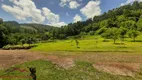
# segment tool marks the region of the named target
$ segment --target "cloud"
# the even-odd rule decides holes
[[[51,10],[45,7],[43,8],[42,9],[43,15],[45,16],[48,21],[48,24],[53,26],[60,27],[66,25],[66,23],[64,22],[60,22],[60,16],[56,14],[55,15],[52,11],[51,13]]]
[[[77,0],[60,0],[60,4],[58,4],[62,7],[68,6],[70,9],[77,9],[80,5],[77,1]],[[82,2],[82,0],[78,0],[78,1]]]
[[[11,6],[3,4],[2,3],[2,8],[7,12],[11,13],[16,19],[21,20],[25,20],[25,21],[29,19],[29,18],[33,20],[30,22],[35,23],[42,23],[46,20],[48,20],[47,22],[49,23],[47,24],[54,25],[58,26],[65,25],[65,22],[60,22],[60,16],[56,14],[53,13],[53,11],[52,13],[50,9],[44,7],[43,9],[42,7],[42,10],[36,8],[36,7],[35,3],[31,0],[8,0],[14,4]]]
[[[142,2],[142,0],[128,0],[124,3],[121,3],[121,6],[128,5],[126,4],[133,3],[135,1]]]
[[[59,27],[67,25],[65,22],[57,22],[59,23],[55,23],[49,24],[49,25],[57,27]]]
[[[76,2],[76,1],[72,1],[69,3],[69,7],[72,9],[76,9],[81,5]]]
[[[60,16],[53,13],[47,8],[43,7],[45,8],[42,8],[42,10],[44,15],[47,19],[49,23],[55,23],[59,22],[60,17],[58,17]]]
[[[101,15],[100,2],[100,0],[95,0],[97,1],[89,1],[87,5],[81,9],[80,8],[80,12],[88,18],[93,18],[95,16]]]
[[[2,8],[7,12],[11,13],[15,18],[16,16],[16,19],[21,20],[28,20],[26,19],[31,18],[32,20],[32,22],[37,23],[41,23],[46,19],[44,18],[46,17],[42,16],[41,12],[42,13],[40,9],[37,9],[33,1],[31,0],[10,0],[13,4],[13,6],[9,6],[9,5],[2,4]]]
[[[82,21],[82,19],[77,13],[73,19],[74,24],[75,22]]]
[[[68,2],[72,1],[70,0],[61,0],[59,5],[62,7],[66,6]]]

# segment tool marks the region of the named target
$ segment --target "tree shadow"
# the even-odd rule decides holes
[[[127,45],[124,43],[113,43],[116,45]]]

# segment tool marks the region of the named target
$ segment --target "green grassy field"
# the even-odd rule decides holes
[[[97,37],[98,39],[97,40],[93,38],[95,37],[93,36],[87,36],[83,39],[78,40],[79,42],[79,48],[77,48],[75,41],[69,40],[63,40],[61,41],[57,40],[56,42],[52,42],[42,43],[36,44],[39,45],[31,50],[39,51],[43,51],[47,52],[54,51],[142,51],[142,44],[141,40],[142,36],[139,36],[136,41],[137,42],[131,42],[133,41],[129,38],[126,38],[123,45],[122,43],[121,45],[121,41],[119,40],[116,41],[116,44],[113,44],[113,40],[105,40],[102,38],[98,36]]]
[[[113,40],[105,40],[99,36],[96,36],[97,40],[93,38],[95,37],[93,36],[84,36],[84,39],[80,39],[79,42],[79,48],[77,48],[75,41],[69,40],[57,40],[54,42],[38,43],[36,47],[33,48],[29,51],[43,52],[43,54],[48,57],[45,59],[37,60],[15,65],[10,68],[6,69],[0,70],[0,76],[29,76],[30,74],[27,67],[35,67],[37,71],[37,80],[142,80],[142,53],[141,55],[142,49],[142,44],[141,39],[142,41],[142,35],[138,36],[135,43],[130,38],[126,38],[123,45],[120,40],[116,40],[116,44],[113,44]],[[69,65],[67,64],[71,62],[63,63],[69,60],[67,59],[70,58],[74,61],[74,66],[68,69],[66,69],[59,65]],[[94,64],[100,66],[98,63],[102,63],[103,65],[104,66],[99,68],[103,70],[103,67],[108,67],[109,70],[110,68],[110,71],[103,71],[98,69],[93,66]],[[6,78],[1,79],[4,80],[33,80],[30,78],[10,78],[12,79]],[[21,72],[16,70],[12,71],[11,70],[12,68],[16,68],[25,69],[29,72]],[[112,69],[117,73],[120,75],[115,75],[115,73],[111,73],[111,68]],[[122,75],[121,74],[126,74],[124,75],[126,76]],[[132,74],[132,76],[128,76]],[[139,65],[138,67],[136,66]]]

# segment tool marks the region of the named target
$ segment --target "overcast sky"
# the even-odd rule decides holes
[[[107,12],[107,11],[117,7],[131,3],[132,3],[135,1],[142,1],[142,0],[0,0],[0,17],[4,19],[6,21],[17,21],[21,23],[39,23],[51,25],[56,26],[60,26],[65,25],[69,23],[86,20],[86,19],[91,18],[93,18],[93,16],[101,15],[102,13]]]

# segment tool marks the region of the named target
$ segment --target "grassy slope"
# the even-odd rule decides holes
[[[37,32],[38,30],[35,29],[35,28],[27,26],[19,26],[26,29],[32,30]]]
[[[29,62],[19,65],[13,66],[19,68],[24,68],[26,69],[28,67],[36,67],[37,73],[37,80],[137,80],[141,77],[138,76],[141,74],[136,74],[136,77],[135,78],[131,77],[117,76],[109,74],[104,72],[100,72],[98,71],[94,68],[93,68],[91,63],[85,62],[76,62],[76,66],[75,66],[72,68],[68,70],[66,70],[57,66],[58,65],[55,65],[50,62],[42,60],[40,60],[36,61]],[[26,72],[22,73],[18,71],[10,71],[2,70],[4,71],[0,71],[0,76],[28,76],[29,74],[29,72]],[[4,78],[3,80],[30,80],[27,78],[19,79],[13,78],[9,79]]]
[[[95,36],[86,36],[85,39],[81,40],[79,40],[79,47],[81,48],[77,48],[76,45],[75,41],[71,42],[71,40],[65,40],[53,42],[43,43],[39,43],[37,47],[36,47],[31,50],[42,51],[47,51],[45,52],[52,51],[142,51],[142,43],[140,42],[130,42],[133,41],[129,38],[125,39],[125,43],[124,41],[125,44],[121,45],[123,44],[119,45],[121,44],[113,44],[113,41],[111,40],[106,40],[109,42],[103,42],[104,39],[99,37],[98,38],[97,36],[98,40],[95,40],[94,37]],[[140,35],[137,39],[137,41],[141,41],[142,35]],[[117,43],[120,43],[120,40],[118,40]],[[97,41],[97,43],[95,42]]]

